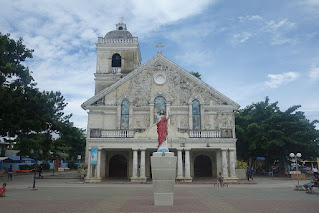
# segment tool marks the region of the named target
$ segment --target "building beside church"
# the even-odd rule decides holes
[[[157,130],[155,120],[156,114],[163,110],[169,116],[168,125],[168,149],[177,156],[177,181],[186,181],[190,182],[197,177],[216,177],[220,170],[226,179],[236,179],[235,173],[236,153],[235,119],[234,112],[239,109],[239,105],[164,56],[159,49],[157,55],[145,63],[141,65],[141,54],[137,37],[132,36],[123,22],[116,24],[116,29],[107,33],[104,37],[99,37],[96,44],[97,50],[97,60],[95,76],[95,95],[81,105],[88,113],[88,118],[86,152],[86,162],[88,169],[86,181],[91,182],[97,182],[109,178],[128,178],[134,182],[143,182],[152,177],[150,165],[150,158],[153,152],[157,150]]]

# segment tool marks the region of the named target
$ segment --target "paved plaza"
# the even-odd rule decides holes
[[[0,212],[20,212],[26,213],[31,212],[35,213],[40,212],[118,212],[225,212],[229,213],[238,212],[279,212],[283,213],[300,212],[319,212],[319,189],[313,194],[308,194],[303,191],[294,191],[292,181],[287,178],[259,177],[254,178],[255,184],[232,184],[227,187],[216,187],[212,184],[177,184],[175,187],[174,206],[168,207],[159,207],[153,205],[153,199],[152,184],[116,184],[108,182],[93,184],[83,184],[77,179],[70,178],[68,175],[58,175],[53,178],[49,174],[45,174],[45,178],[36,180],[37,191],[30,190],[32,183],[32,175],[28,175],[14,176],[13,182],[7,182],[7,197],[0,199]],[[0,182],[6,182],[6,178],[0,180]]]

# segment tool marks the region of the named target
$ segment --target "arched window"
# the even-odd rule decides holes
[[[160,110],[163,110],[165,115],[166,113],[166,101],[164,97],[160,96],[159,96],[155,98],[154,102],[154,106],[155,110],[154,111],[155,115],[161,115],[160,114]],[[156,119],[153,120],[156,121]],[[153,116],[155,117],[157,116]]]
[[[117,53],[113,55],[112,58],[112,67],[121,67],[121,56]]]
[[[200,105],[199,101],[195,100],[192,103],[192,110],[193,126],[193,130],[199,130],[201,129],[200,122],[201,124],[200,115]]]
[[[129,101],[127,100],[123,100],[121,106],[121,118],[120,129],[129,129]]]

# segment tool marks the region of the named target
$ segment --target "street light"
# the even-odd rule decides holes
[[[36,189],[35,186],[36,180],[36,176],[37,160],[38,154],[42,154],[43,153],[42,149],[40,149],[36,151],[33,149],[32,150],[31,148],[30,153],[34,155],[35,159],[35,163],[34,174],[33,181],[33,185],[32,189],[34,190]]]
[[[289,155],[292,160],[290,161],[295,162],[296,166],[296,170],[298,182],[298,185],[295,187],[298,189],[303,187],[299,185],[299,172],[298,163],[298,159],[300,159],[302,155],[300,154],[302,153],[293,154],[295,153],[290,153]]]
[[[51,176],[52,176],[56,175],[54,174],[55,170],[55,161],[57,156],[56,155],[53,151],[52,153],[49,149],[49,154],[50,152],[51,156],[53,167],[53,171],[52,169],[53,172]]]

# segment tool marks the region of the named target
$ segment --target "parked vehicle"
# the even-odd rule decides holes
[[[307,173],[311,172],[311,168],[306,166],[300,166],[299,169],[302,173]]]

